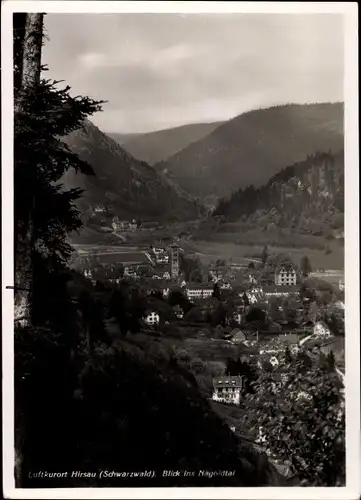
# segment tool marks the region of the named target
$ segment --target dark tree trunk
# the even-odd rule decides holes
[[[26,14],[26,21],[24,25],[24,17],[14,18],[14,27],[19,30],[15,33],[14,46],[16,53],[14,53],[15,73],[14,85],[17,85],[14,104],[15,114],[15,120],[20,119],[24,109],[25,99],[28,99],[31,92],[35,91],[40,80],[42,43],[43,37],[43,14],[38,13],[34,14]],[[26,327],[30,322],[30,303],[33,278],[32,259],[32,254],[34,246],[33,231],[32,207],[30,205],[27,220],[16,220],[17,226],[17,240],[15,244],[16,253],[15,258],[15,302],[14,315],[16,323]]]
[[[40,80],[41,64],[41,54],[43,35],[43,14],[14,14],[14,93],[15,97],[14,106],[15,120],[21,120],[21,116],[24,112],[24,105],[30,94],[35,91]],[[30,204],[26,220],[20,220],[15,210],[15,233],[16,237],[15,244],[15,293],[14,316],[15,324],[22,326],[30,325],[30,307],[33,278],[33,225],[32,208]],[[15,462],[14,467],[16,487],[21,487],[22,477],[23,450],[24,426],[20,425],[17,430],[15,440]],[[15,152],[15,170],[16,166],[16,150]]]

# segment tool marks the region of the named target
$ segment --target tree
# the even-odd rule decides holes
[[[184,319],[185,320],[183,321],[192,323],[195,322],[201,322],[203,319],[201,311],[197,307],[193,307],[185,314]]]
[[[17,341],[15,353],[16,365],[15,377],[17,386],[21,385],[25,376],[27,388],[24,392],[20,389],[16,399],[16,478],[19,485],[24,478],[24,462],[30,461],[33,454],[31,444],[41,427],[46,428],[46,421],[58,421],[49,406],[45,407],[38,402],[43,398],[48,401],[46,384],[53,385],[54,391],[58,391],[58,384],[54,377],[63,377],[62,372],[52,370],[57,364],[58,354],[53,350],[59,346],[61,361],[71,374],[71,361],[79,345],[77,317],[74,304],[68,294],[63,278],[72,250],[67,238],[69,233],[81,228],[81,222],[75,202],[82,193],[77,189],[65,190],[60,180],[69,169],[88,174],[92,173],[91,167],[70,150],[61,138],[80,127],[86,117],[101,109],[101,103],[82,97],[73,98],[69,92],[70,88],[58,89],[58,83],[40,78],[43,18],[43,14],[20,14],[19,18],[14,14],[14,27],[19,30],[14,37],[15,52],[14,66],[14,143],[15,287],[15,316]],[[67,386],[64,376],[64,389],[58,393],[58,402],[56,406],[60,419],[65,417],[59,406],[65,411],[73,389],[71,380]],[[37,388],[39,371],[48,378]],[[28,401],[27,392],[32,392],[37,401],[35,405]],[[27,364],[28,359],[34,359],[30,369]],[[34,337],[34,343],[28,340],[29,335]],[[40,335],[47,335],[47,339],[39,339]],[[37,426],[33,425],[37,417]]]
[[[221,297],[219,285],[216,283],[215,282],[213,289],[212,297],[217,298],[215,299],[221,300]]]
[[[184,294],[181,290],[174,289],[170,291],[168,298],[168,302],[171,306],[175,306],[177,305],[181,307],[185,313],[189,311],[192,306],[189,300]]]
[[[281,314],[279,309],[280,307],[280,303],[281,301],[276,297],[269,301],[269,316],[273,319],[271,320],[276,321],[280,319],[281,318]]]
[[[189,274],[189,281],[194,282],[201,283],[203,280],[202,273],[200,269],[193,269]]]
[[[292,363],[293,358],[289,347],[288,345],[285,350],[285,362],[288,364]]]
[[[333,311],[325,316],[325,321],[326,323],[333,335],[340,336],[344,336],[345,334],[344,311],[340,310],[342,311]]]
[[[225,326],[227,313],[227,309],[224,307],[222,303],[219,303],[214,312],[211,319],[211,322],[213,326],[222,325],[220,326]]]
[[[32,98],[40,82],[41,60],[41,53],[43,34],[43,14],[37,13],[16,16],[15,26],[18,30],[14,37],[14,56],[15,124],[27,115],[26,100]],[[30,192],[27,197],[29,205],[22,219],[17,215],[15,206],[15,217],[18,222],[15,234],[15,305],[14,312],[15,322],[19,322],[23,326],[29,325],[31,315],[30,306],[33,287],[33,261],[32,250],[35,243],[33,231],[33,218],[32,209],[34,202],[34,193]],[[15,180],[20,167],[15,157]],[[35,173],[29,172],[30,175]]]
[[[262,262],[263,266],[263,268],[266,264],[267,260],[269,256],[267,245],[265,246],[264,246],[261,257]]]
[[[250,305],[249,299],[246,293],[247,292],[244,292],[242,298],[244,306],[247,307]]]
[[[216,268],[221,268],[226,266],[226,263],[224,259],[222,259],[218,258],[216,261]]]
[[[303,256],[301,259],[300,265],[303,276],[307,277],[312,271],[312,269],[310,261],[308,257],[309,256]]]
[[[285,301],[283,306],[284,308],[284,319],[290,323],[295,324],[297,319],[297,304],[294,302],[290,300],[286,301]]]
[[[247,312],[246,318],[247,322],[252,322],[256,321],[263,322],[265,321],[266,315],[265,311],[264,311],[258,307],[252,307],[248,313]]]
[[[316,323],[318,314],[318,310],[317,303],[315,302],[311,302],[308,309],[308,319],[314,324]]]
[[[342,486],[345,480],[345,411],[340,389],[335,377],[322,368],[310,367],[301,374],[297,368],[298,361],[296,360],[290,364],[274,369],[272,373],[263,373],[257,382],[254,395],[249,395],[244,402],[247,413],[245,417],[245,424],[257,438],[261,438],[260,444],[271,454],[290,464],[291,473],[296,474],[303,485],[308,486]],[[258,432],[259,428],[263,433],[262,439]]]
[[[254,393],[253,384],[258,378],[258,374],[256,368],[248,362],[244,360],[238,359],[228,358],[226,365],[225,372],[227,374],[235,376],[244,376],[244,391]]]

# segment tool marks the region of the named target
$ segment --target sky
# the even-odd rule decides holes
[[[152,131],[191,123],[227,120],[248,110],[268,107],[276,104],[343,101],[343,21],[341,15],[333,14],[47,14],[44,21],[48,40],[43,50],[43,63],[50,67],[45,77],[65,81],[76,95],[87,95],[95,99],[106,100],[102,112],[93,116],[92,121],[105,132],[136,133]]]

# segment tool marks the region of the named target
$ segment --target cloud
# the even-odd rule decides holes
[[[337,15],[199,15],[133,14],[101,15],[79,14],[70,15],[55,14],[44,17],[50,41],[44,48],[44,62],[50,66],[47,76],[66,80],[76,94],[82,94],[109,101],[103,112],[94,116],[94,121],[106,131],[133,132],[144,131],[191,122],[225,119],[252,108],[283,102],[337,101],[343,99],[343,31],[342,18]]]

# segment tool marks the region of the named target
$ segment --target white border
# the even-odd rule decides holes
[[[359,351],[360,339],[359,288],[359,203],[358,180],[359,176],[358,151],[358,6],[356,2],[303,3],[299,2],[235,2],[125,1],[119,2],[97,1],[6,1],[2,2],[1,46],[2,76],[2,249],[3,317],[2,321],[3,341],[3,489],[5,498],[192,498],[305,499],[343,499],[356,500],[361,494],[359,474],[361,469],[360,452],[360,382]],[[14,454],[13,450],[14,426],[13,416],[14,402],[13,379],[13,291],[5,289],[6,285],[13,284],[13,109],[12,68],[12,12],[26,12],[30,11],[52,13],[212,13],[288,13],[292,14],[323,13],[344,14],[345,51],[345,222],[346,344],[346,392],[347,486],[342,488],[195,488],[90,488],[48,489],[15,489],[13,473]]]

